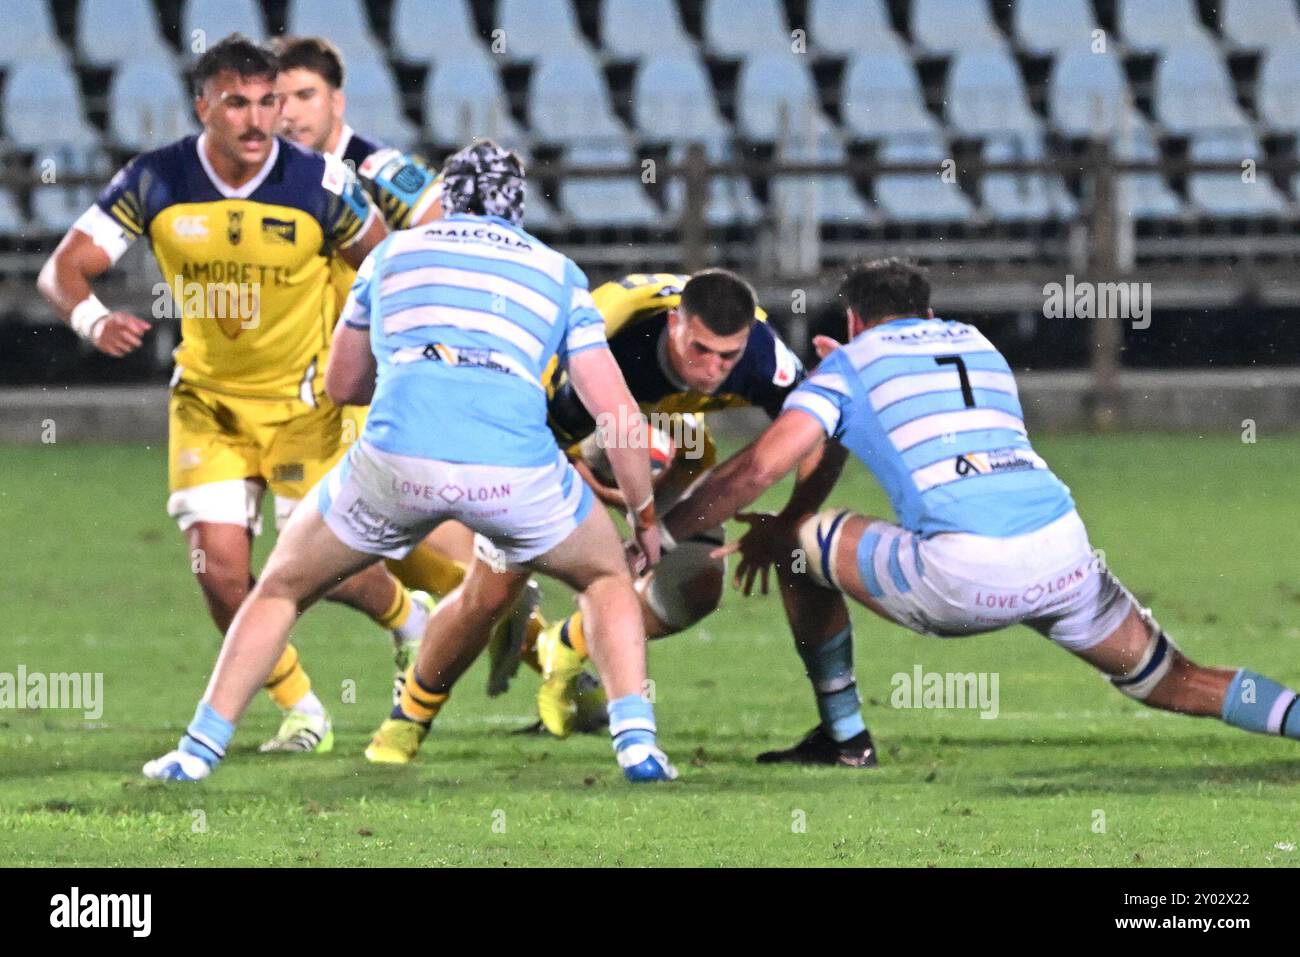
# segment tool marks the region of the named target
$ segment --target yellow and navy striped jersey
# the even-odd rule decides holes
[[[330,260],[362,235],[375,212],[358,183],[342,162],[276,138],[266,164],[251,181],[235,189],[219,180],[204,153],[204,136],[188,137],[135,158],[117,174],[78,224],[116,259],[134,239],[147,235],[181,321],[181,342],[176,351],[176,380],[224,394],[257,398],[299,398],[313,405],[323,390],[323,362],[339,306],[330,286]],[[120,236],[110,235],[112,225],[120,229]]]
[[[605,321],[607,341],[632,394],[644,413],[698,413],[735,407],[758,406],[775,418],[788,394],[804,377],[803,365],[766,322],[766,313],[759,308],[744,352],[716,393],[707,394],[685,387],[671,369],[666,349],[667,312],[678,306],[688,275],[658,273],[630,275],[595,288],[591,296]],[[594,422],[582,404],[561,366],[553,369],[548,382],[550,423],[559,441],[563,446],[579,441],[594,431]]]

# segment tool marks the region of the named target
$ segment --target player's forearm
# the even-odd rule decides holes
[[[722,465],[688,496],[676,505],[663,520],[663,525],[673,540],[682,541],[694,535],[723,523],[757,499],[761,494],[778,481],[784,473],[775,474],[764,466],[758,454],[758,446],[755,442]]]
[[[795,519],[819,510],[837,483],[848,454],[838,441],[825,441],[800,461],[794,488],[789,499],[779,515],[784,519]]]
[[[75,255],[69,250],[66,238],[44,264],[38,276],[37,285],[38,290],[62,321],[69,322],[74,309],[93,295],[92,277],[76,260]]]
[[[605,451],[618,487],[629,509],[639,512],[653,500],[653,488],[651,480],[649,451],[647,443],[626,441],[626,436],[614,435],[610,445]],[[645,423],[644,416],[629,395],[624,406],[609,411],[610,419],[617,422],[641,422],[644,434]]]

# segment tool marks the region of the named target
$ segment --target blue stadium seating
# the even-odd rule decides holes
[[[260,7],[256,0],[187,0],[182,9],[180,38],[182,51],[195,52],[196,33],[200,30],[204,47],[234,32],[238,32],[255,39],[262,39],[266,33],[265,21]]]
[[[196,130],[196,123],[179,76],[169,62],[153,60],[129,60],[119,65],[112,78],[109,97],[110,132],[116,143],[134,152],[156,148]]]
[[[543,140],[567,144],[616,140],[621,143],[626,134],[610,109],[606,85],[594,61],[588,58],[559,55],[541,58],[536,64],[531,79],[529,102],[529,117],[533,133]]]
[[[488,136],[508,146],[523,146],[526,139],[508,110],[498,74],[493,64],[485,56],[469,60],[451,61],[438,59],[426,80],[424,95],[424,114],[427,131],[435,142],[446,145],[466,143],[475,136]]]
[[[1272,47],[1265,55],[1260,71],[1258,83],[1258,110],[1265,124],[1275,130],[1293,134],[1300,134],[1300,42],[1293,45]]]
[[[966,222],[975,219],[975,209],[969,198],[956,183],[943,182],[941,175],[943,161],[952,158],[940,138],[907,137],[893,140],[885,144],[879,154],[880,161],[888,163],[920,162],[932,164],[934,172],[888,174],[877,177],[875,187],[875,201],[892,220],[904,223]]]
[[[1207,43],[1195,43],[1168,49],[1157,63],[1155,77],[1156,90],[1155,110],[1162,122],[1173,132],[1184,134],[1202,130],[1233,129],[1249,124],[1236,99],[1234,89],[1226,67],[1214,47]]]
[[[1212,36],[1197,16],[1195,0],[1119,0],[1118,25],[1122,39],[1130,47],[1142,50],[1165,50],[1183,46],[1209,43]]]
[[[409,147],[416,139],[416,128],[405,116],[402,110],[400,95],[392,74],[382,62],[355,58],[347,63],[346,91],[349,110],[365,133],[389,144],[403,148]]]
[[[1090,0],[1017,0],[1013,13],[1015,34],[1023,47],[1037,54],[1056,54],[1070,51],[1091,50],[1093,32],[1097,27]]]
[[[830,130],[830,124],[819,108],[816,87],[804,56],[788,52],[753,54],[742,65],[737,82],[737,117],[739,133],[756,141],[775,141],[785,135],[819,138]]]
[[[633,114],[636,126],[646,137],[670,136],[674,139],[707,142],[724,142],[731,137],[730,127],[718,110],[709,78],[703,63],[691,53],[652,54],[641,61],[634,81],[632,94]]]
[[[161,38],[157,18],[150,0],[82,0],[78,9],[78,49],[83,60],[94,65],[112,65],[128,59],[151,59],[171,62],[173,52]]]
[[[57,40],[48,3],[44,0],[6,0],[3,30],[0,30],[0,65],[33,60],[63,59],[66,54]]]
[[[362,0],[289,0],[286,18],[286,32],[291,35],[308,36],[326,36],[338,47],[348,61],[382,62],[384,58],[383,50],[368,23]]]
[[[52,144],[77,148],[93,148],[99,145],[99,134],[84,120],[77,81],[70,67],[63,60],[33,61],[16,65],[6,79],[0,114],[4,116],[7,134],[15,145],[42,151]]]
[[[447,62],[466,59],[480,59],[489,55],[474,22],[468,0],[395,0],[391,17],[391,33],[394,51],[398,59],[409,63]]]
[[[970,0],[912,0],[911,15],[912,35],[921,46],[935,53],[954,53],[960,50],[968,50],[1005,47],[1005,40],[993,22],[987,4]]]
[[[694,53],[695,45],[685,30],[675,0],[605,0],[601,13],[601,39],[604,47],[615,56],[632,59],[661,54]]]
[[[1042,124],[1030,108],[1022,78],[1014,60],[1004,49],[961,50],[954,58],[948,77],[948,118],[959,131],[973,135],[1012,131],[1038,133]]]
[[[1121,174],[1117,180],[1120,210],[1135,219],[1171,219],[1184,214],[1183,202],[1170,188],[1159,172]],[[1122,129],[1116,139],[1116,157],[1131,161],[1157,161],[1161,159],[1160,151],[1149,129],[1143,124]]]
[[[1223,0],[1220,21],[1225,37],[1242,46],[1271,48],[1300,45],[1300,16],[1294,0]]]
[[[1073,50],[1063,54],[1054,61],[1049,80],[1049,112],[1053,125],[1071,136],[1107,135],[1126,121],[1139,122],[1117,53],[1096,54],[1086,50]]]
[[[882,50],[857,55],[848,62],[842,86],[841,112],[847,131],[859,138],[873,139],[912,134],[935,135],[939,132],[938,121],[926,108],[919,81],[911,59],[896,51]]]
[[[650,200],[639,175],[630,174],[626,176],[597,178],[567,177],[561,187],[562,206],[574,223],[585,226],[648,226],[665,224],[666,218]],[[628,147],[622,145],[582,144],[566,149],[566,159],[575,164],[636,166],[639,160]]]
[[[1037,173],[989,173],[983,177],[980,191],[982,204],[996,220],[1021,221],[1065,219],[1077,213],[1077,205],[1069,194],[1060,178]],[[984,143],[983,158],[988,162],[1025,162],[1045,159],[1046,153],[1041,136],[1034,134],[1008,134],[992,137]]]
[[[1219,216],[1257,216],[1282,214],[1286,208],[1286,198],[1279,193],[1268,175],[1256,169],[1251,182],[1245,180],[1245,171],[1192,174],[1188,179],[1188,194],[1191,201],[1210,213]],[[1244,161],[1253,160],[1257,163],[1263,155],[1257,139],[1248,127],[1198,134],[1190,145],[1190,159],[1210,162],[1226,162],[1240,165]]]
[[[876,54],[890,52],[896,55],[903,55],[903,44],[890,23],[884,0],[809,0],[808,21],[812,41],[820,51],[848,57],[869,53]]]
[[[706,0],[703,21],[704,39],[713,53],[724,56],[741,57],[765,53],[792,53],[792,36],[779,0]]]
[[[511,59],[533,60],[544,57],[590,57],[594,54],[589,44],[581,34],[571,0],[499,0],[497,11],[497,25],[503,32],[506,56]]]

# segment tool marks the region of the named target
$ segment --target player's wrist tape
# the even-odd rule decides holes
[[[670,534],[666,526],[661,521],[658,525],[660,538],[660,547],[662,552],[667,552],[675,548],[677,545],[675,538]]]
[[[93,341],[95,333],[100,322],[108,316],[111,312],[92,294],[72,308],[69,323],[71,328],[87,341]]]
[[[638,529],[648,528],[656,524],[654,496],[652,492],[642,503],[633,509],[629,510],[629,523]]]

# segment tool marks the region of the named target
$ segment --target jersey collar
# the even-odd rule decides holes
[[[196,141],[196,148],[201,166],[214,188],[224,197],[230,199],[244,199],[251,195],[268,177],[278,158],[280,149],[279,137],[273,136],[273,148],[261,169],[248,182],[237,188],[229,185],[217,175],[206,154],[206,132],[199,135]]]
[[[355,131],[345,122],[341,128],[340,135],[334,149],[329,151],[327,154],[339,159],[342,159],[353,135]]]

